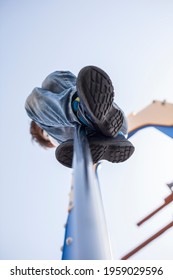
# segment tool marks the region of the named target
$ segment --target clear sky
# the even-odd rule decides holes
[[[56,160],[54,154],[54,149],[45,151],[36,144],[32,144],[29,133],[29,127],[30,121],[25,112],[24,106],[25,100],[35,86],[40,86],[44,78],[50,73],[56,70],[69,70],[76,75],[83,66],[90,65],[95,65],[102,68],[111,76],[116,92],[115,102],[124,109],[126,115],[134,111],[139,111],[151,103],[153,99],[161,100],[165,99],[173,104],[173,0],[90,0],[86,1],[78,0],[68,1],[52,0],[30,0],[26,1],[18,0],[1,0],[0,5],[0,71],[1,83],[0,122],[1,135],[0,140],[1,154],[0,185],[0,259],[61,259],[60,247],[63,243],[64,233],[64,226],[67,216],[68,198],[71,180],[71,170],[59,164]],[[172,221],[172,204],[140,228],[135,225],[138,221],[162,203],[164,199],[170,192],[165,184],[173,180],[172,168],[173,164],[173,146],[172,139],[152,128],[141,131],[130,139],[136,147],[136,152],[127,162],[120,164],[103,163],[99,173],[101,189],[114,258],[119,259],[125,254]],[[173,259],[172,244],[173,228],[132,257],[132,259]]]

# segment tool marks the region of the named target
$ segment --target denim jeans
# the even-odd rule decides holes
[[[76,76],[68,71],[55,71],[46,77],[42,84],[41,88],[38,87],[34,88],[32,92],[28,97],[25,104],[25,108],[29,117],[51,136],[60,143],[73,138],[76,123],[81,124],[73,112],[71,104],[73,95],[77,93],[76,84]],[[114,106],[122,111],[124,118],[123,124],[119,132],[126,136],[127,136],[127,121],[125,116],[122,110],[114,102]],[[91,129],[88,128],[89,134]]]

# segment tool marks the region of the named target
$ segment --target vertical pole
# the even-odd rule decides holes
[[[104,212],[100,190],[97,178],[94,169],[89,146],[85,132],[85,131],[82,127],[78,126],[75,131],[74,144],[73,171],[73,178],[74,206],[69,215],[67,225],[62,259],[91,260],[101,260],[112,259],[110,245]]]

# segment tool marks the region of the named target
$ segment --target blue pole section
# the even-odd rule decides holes
[[[85,131],[82,127],[78,126],[76,129],[74,140],[73,174],[73,183],[74,205],[68,217],[66,229],[62,259],[75,260],[101,260],[112,259],[110,244],[107,229],[103,206],[98,180],[94,169],[90,151]]]

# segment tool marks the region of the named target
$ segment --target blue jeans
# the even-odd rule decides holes
[[[46,77],[42,84],[41,88],[38,87],[34,88],[32,92],[28,97],[25,104],[25,108],[29,117],[51,136],[55,139],[60,143],[73,138],[74,134],[74,130],[76,123],[82,124],[77,118],[74,113],[71,106],[73,95],[77,93],[76,84],[76,76],[68,71],[55,71]],[[120,131],[123,135],[127,136],[127,121],[125,116],[122,110],[114,102],[114,106],[122,111],[124,118],[123,124]],[[89,134],[91,129],[88,127]]]

